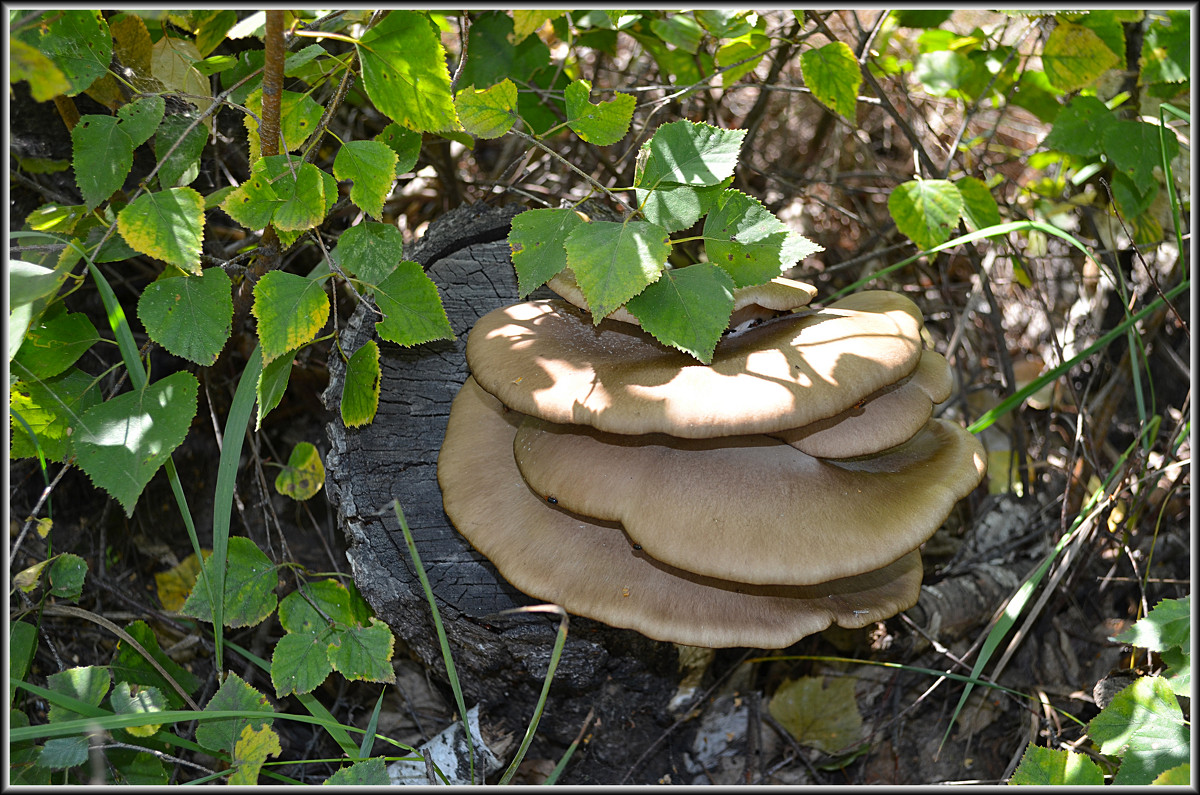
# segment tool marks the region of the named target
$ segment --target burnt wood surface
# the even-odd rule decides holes
[[[445,671],[430,611],[392,507],[393,499],[400,502],[436,599],[468,707],[482,701],[481,721],[520,737],[533,711],[554,643],[559,619],[541,615],[495,616],[499,611],[538,602],[515,590],[452,526],[443,511],[435,469],[452,401],[469,373],[464,354],[467,334],[482,313],[519,301],[506,238],[512,218],[522,207],[463,206],[437,219],[406,256],[422,265],[439,288],[456,339],[406,348],[381,341],[381,390],[377,417],[369,426],[347,430],[338,413],[345,367],[339,355],[329,356],[330,386],[323,397],[337,417],[328,424],[327,490],[346,536],[355,582],[369,604],[434,675],[445,681]],[[591,740],[576,752],[562,782],[618,784],[673,720],[665,708],[680,680],[676,647],[572,615],[566,645],[539,730],[551,758],[576,737],[590,709],[595,717]],[[341,334],[341,347],[347,357],[374,335],[375,308],[363,303],[348,320]],[[626,783],[653,783],[670,770],[650,759],[633,770]]]

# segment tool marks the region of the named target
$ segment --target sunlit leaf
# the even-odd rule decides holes
[[[576,227],[585,222],[577,212],[568,208],[530,209],[513,217],[508,240],[512,253],[512,262],[518,278],[519,295],[523,298],[564,269],[568,263],[565,245],[566,238]]]
[[[1118,693],[1107,706],[1088,725],[1088,732],[1103,754],[1123,756],[1113,784],[1147,785],[1162,772],[1190,760],[1190,729],[1171,687],[1162,677],[1146,676],[1137,679]]]
[[[142,194],[118,214],[118,230],[127,243],[136,251],[162,260],[194,274],[202,272],[199,260],[203,238],[203,199],[198,192],[187,186]]]
[[[333,165],[333,173],[338,180],[353,180],[350,192],[351,200],[370,216],[377,218],[382,216],[384,202],[389,192],[394,178],[397,155],[387,144],[377,141],[352,141],[344,144],[339,150]]]
[[[596,146],[606,146],[615,143],[627,135],[636,101],[632,94],[616,93],[613,99],[594,104],[589,101],[591,83],[583,79],[573,81],[567,88],[564,94],[567,111],[568,126],[585,141]]]
[[[1101,786],[1104,782],[1103,770],[1086,755],[1066,749],[1053,749],[1037,746],[1031,743],[1027,748],[1018,766],[1009,781],[1010,785],[1030,785],[1053,786],[1069,785],[1088,786]]]
[[[716,185],[710,186],[696,186],[662,183],[654,190],[635,188],[635,194],[645,219],[673,232],[689,228],[710,210],[717,197],[722,194],[732,181],[732,176]]]
[[[36,456],[36,449],[26,430],[15,418],[18,414],[36,435],[43,454],[48,461],[64,461],[71,451],[71,441],[83,413],[101,400],[101,391],[93,376],[76,368],[69,368],[66,372],[36,382],[17,381],[10,389],[10,457],[14,459]]]
[[[716,345],[727,326],[733,309],[734,282],[724,270],[710,263],[699,263],[679,269],[667,269],[658,280],[628,302],[627,309],[638,318],[643,329],[660,342],[686,352],[705,364],[710,363]]]
[[[645,161],[635,180],[635,187],[652,189],[662,182],[696,185],[715,185],[732,175],[737,163],[738,154],[746,131],[723,129],[706,124],[681,120],[661,125],[643,147]]]
[[[1111,639],[1116,642],[1132,645],[1152,651],[1163,651],[1172,647],[1190,648],[1190,627],[1191,623],[1190,596],[1177,599],[1163,599],[1143,617],[1123,632]]]
[[[363,35],[357,46],[362,68],[364,88],[378,110],[413,131],[461,130],[454,107],[445,53],[436,28],[424,13],[393,9],[382,20]]]
[[[381,338],[405,346],[409,346],[440,339],[453,339],[454,335],[436,286],[424,272],[419,264],[411,261],[402,261],[387,278],[376,286],[375,300],[385,319],[376,323],[376,330]]]
[[[485,89],[477,91],[473,86],[468,86],[457,93],[454,101],[461,123],[467,132],[477,137],[487,139],[500,137],[509,131],[516,122],[517,89],[514,83],[508,78]]]
[[[1000,224],[1002,220],[1000,215],[998,206],[992,193],[982,181],[974,177],[964,176],[953,182],[963,199],[963,215],[970,225],[976,230]]]
[[[820,246],[793,232],[756,199],[730,188],[717,196],[704,224],[704,247],[709,261],[725,270],[732,278],[735,286],[740,287],[764,283],[778,276],[804,257],[821,250]]]
[[[901,184],[894,189],[888,199],[888,209],[899,230],[922,249],[929,249],[947,240],[957,227],[964,208],[962,195],[952,183],[946,180],[913,180]]]
[[[832,42],[818,48],[810,48],[803,51],[800,58],[803,79],[817,100],[830,109],[852,122],[856,120],[857,96],[862,80],[861,68],[857,59],[848,45],[842,42]]]
[[[183,440],[196,412],[197,378],[189,372],[176,372],[140,389],[124,393],[91,407],[83,414],[72,440],[78,463],[93,483],[106,491],[120,502],[127,515],[131,515],[138,498],[145,486],[171,453]]]
[[[328,320],[331,305],[322,281],[280,271],[271,271],[263,276],[254,287],[254,300],[252,311],[258,322],[258,334],[261,342],[264,363],[268,363],[283,354],[311,341]]]
[[[658,278],[670,253],[669,238],[666,229],[647,222],[624,222],[594,221],[576,226],[566,237],[567,264],[573,269],[596,324]]]
[[[1043,68],[1050,82],[1061,91],[1068,92],[1085,88],[1109,69],[1117,66],[1121,61],[1097,33],[1081,25],[1060,20],[1047,39],[1042,55]]]

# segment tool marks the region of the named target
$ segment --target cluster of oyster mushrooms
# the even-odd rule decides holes
[[[948,362],[921,343],[922,316],[911,300],[892,292],[864,291],[811,312],[812,287],[785,279],[737,291],[735,315],[709,366],[655,341],[626,312],[595,324],[568,275],[549,285],[568,300],[531,301],[495,310],[481,318],[469,335],[466,354],[472,374],[454,401],[437,469],[446,515],[515,588],[572,612],[665,641],[708,647],[783,648],[834,623],[852,629],[892,616],[916,603],[923,574],[918,548],[983,477],[985,460],[980,442],[960,427],[932,416],[933,405],[948,398],[952,384]]]

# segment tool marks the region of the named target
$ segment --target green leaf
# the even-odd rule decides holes
[[[124,393],[92,407],[83,414],[73,439],[73,443],[79,465],[93,482],[118,500],[129,517],[146,484],[184,438],[196,412],[197,378],[189,372],[177,372],[135,391]]]
[[[1111,640],[1158,652],[1164,651],[1172,647],[1190,648],[1190,596],[1179,599],[1163,599],[1143,618]]]
[[[953,50],[938,50],[921,54],[917,59],[912,73],[925,87],[932,96],[945,96],[964,86],[972,76],[974,67],[969,59],[961,53]]]
[[[84,735],[50,738],[44,745],[38,758],[38,764],[52,770],[71,768],[85,763],[89,755],[89,745],[88,738]]]
[[[692,185],[716,185],[733,174],[746,130],[727,130],[703,123],[681,120],[661,125],[643,147],[639,158],[645,157],[644,164],[635,178],[635,187],[654,189],[661,181]]]
[[[771,47],[772,41],[767,35],[756,30],[728,41],[719,48],[716,55],[717,66],[724,67],[743,61],[747,62],[722,72],[722,86],[727,88],[737,83],[740,79],[754,70]]]
[[[363,761],[355,762],[348,766],[341,768],[331,775],[323,784],[331,786],[367,786],[371,785],[384,786],[390,785],[391,781],[387,772],[385,760],[381,757],[372,757]]]
[[[328,320],[330,309],[329,299],[324,290],[323,281],[280,271],[271,271],[264,275],[254,287],[254,300],[252,311],[258,322],[258,333],[262,346],[264,364],[268,363],[283,354],[311,341]]]
[[[388,626],[380,620],[372,618],[367,626],[353,626],[334,634],[328,652],[328,657],[333,668],[349,680],[391,683],[395,681],[395,674],[391,664],[394,647],[394,637]]]
[[[419,264],[411,261],[402,261],[387,278],[376,286],[375,300],[385,319],[376,323],[376,330],[381,338],[406,347],[440,339],[453,339],[454,335],[444,309],[436,286],[424,272]]]
[[[21,260],[10,260],[8,266],[9,308],[23,304],[27,304],[55,293],[64,278],[64,274],[52,269],[33,263]],[[55,208],[69,211],[75,208]]]
[[[279,152],[292,152],[299,149],[316,128],[323,114],[323,109],[309,94],[282,90],[280,97],[280,109],[279,130],[281,138]],[[260,88],[248,96],[245,105],[255,116],[245,115],[243,121],[248,133],[251,160],[257,160],[261,155],[261,142],[259,136],[259,123],[255,117],[261,117],[262,109],[262,92]]]
[[[302,590],[290,593],[281,600],[279,608],[279,620],[286,633],[317,634],[333,624],[348,624],[353,620],[349,606],[349,594],[346,588],[333,579],[307,583]]]
[[[513,19],[504,11],[490,11],[473,17],[468,35],[467,58],[457,84],[487,88],[508,78],[517,83],[527,83],[534,74],[548,65],[550,61],[550,51],[546,44],[537,36],[526,37],[514,44],[515,32]]]
[[[363,35],[357,46],[362,67],[364,88],[378,110],[411,130],[432,132],[461,129],[454,107],[445,52],[436,28],[425,14],[412,11],[394,10]]]
[[[397,162],[395,166],[395,175],[399,176],[413,169],[418,159],[422,140],[421,134],[392,122],[378,134],[374,140],[383,142],[397,154]]]
[[[858,742],[862,724],[854,691],[854,677],[840,677],[831,679],[826,687],[824,677],[804,677],[782,684],[768,704],[769,712],[792,736],[798,743],[830,753],[835,753]]]
[[[830,109],[852,122],[856,120],[857,96],[862,80],[861,68],[851,48],[843,42],[832,42],[821,47],[807,49],[801,54],[800,61],[803,79],[817,100]]]
[[[84,198],[86,208],[91,211],[122,187],[132,168],[133,145],[128,135],[119,127],[117,118],[109,116],[87,115],[82,117],[71,131],[73,150],[72,163],[77,184]]]
[[[1103,754],[1124,756],[1113,783],[1125,785],[1142,785],[1151,783],[1160,773],[1190,760],[1190,730],[1171,687],[1163,678],[1150,676],[1139,678],[1119,692],[1107,706],[1088,725],[1088,732]]]
[[[157,131],[164,114],[165,102],[161,95],[153,95],[138,99],[123,106],[117,111],[117,125],[130,140],[133,149],[145,142]]]
[[[227,195],[219,206],[236,222],[252,230],[265,228],[271,221],[277,208],[281,205],[282,200],[275,192],[260,160],[255,163],[247,180]]]
[[[110,665],[115,682],[155,688],[161,693],[170,709],[184,708],[185,702],[163,675],[134,648],[122,640],[118,643]],[[150,626],[144,620],[135,620],[125,627],[126,632],[147,651],[182,689],[190,695],[195,693],[200,687],[200,680],[169,657],[161,648],[157,638]]]
[[[377,141],[352,141],[344,144],[339,150],[333,164],[333,174],[339,180],[354,180],[350,192],[351,200],[369,215],[378,218],[382,216],[383,204],[389,192],[394,178],[398,156],[387,144]]]
[[[508,240],[512,255],[512,262],[518,278],[519,296],[523,298],[563,270],[567,264],[565,241],[569,234],[577,227],[585,222],[576,211],[568,208],[526,210],[513,218]]]
[[[360,427],[370,423],[376,415],[381,387],[379,352],[378,344],[373,340],[369,340],[352,354],[347,364],[340,410],[343,423],[348,427]]]
[[[706,365],[711,363],[713,352],[729,322],[733,307],[734,281],[723,269],[711,263],[699,263],[679,269],[666,269],[661,278],[647,287],[643,292],[629,300],[626,307],[640,321],[642,328],[660,342],[688,353]]]
[[[1062,106],[1058,102],[1058,93],[1049,82],[1043,71],[1026,70],[1021,75],[1014,89],[1009,96],[1009,100],[1012,104],[1030,111],[1043,123],[1054,123]]]
[[[192,125],[193,118],[186,114],[177,114],[164,117],[155,136],[155,154],[160,164],[158,175],[159,185],[163,188],[181,187],[188,185],[198,177],[202,152],[207,139],[206,128],[201,124]]]
[[[198,275],[201,270],[199,259],[203,237],[204,218],[203,213],[204,200],[198,192],[188,187],[179,187],[142,195],[118,213],[118,229],[125,241],[136,251],[175,265],[181,269]]]
[[[1114,121],[1105,131],[1103,140],[1105,153],[1116,167],[1122,171],[1140,186],[1147,186],[1154,181],[1154,167],[1161,166],[1162,151],[1159,134],[1160,125],[1139,121]],[[1167,130],[1164,137],[1168,162],[1174,159],[1178,152],[1178,142],[1173,132]]]
[[[303,501],[312,497],[322,488],[325,477],[325,470],[318,451],[314,445],[308,442],[299,442],[294,447],[287,462],[278,474],[275,481],[275,488],[281,494],[297,501]]]
[[[984,182],[974,177],[965,176],[953,182],[963,199],[963,215],[973,229],[977,230],[996,225],[1002,222],[997,204],[993,195]]]
[[[356,277],[373,286],[386,279],[403,257],[403,235],[395,225],[371,222],[363,222],[343,232],[334,253],[335,260],[346,273]]]
[[[251,713],[262,713],[261,717],[252,718],[245,716],[198,721],[195,732],[196,740],[205,748],[215,752],[233,753],[234,748],[244,729],[249,728],[258,729],[273,724],[274,708],[263,694],[248,684],[235,673],[230,671],[215,694],[205,706],[203,711],[212,712],[236,710]]]
[[[954,184],[946,180],[912,180],[896,187],[888,198],[888,209],[899,230],[923,250],[931,248],[947,240],[956,228],[964,209],[963,197]]]
[[[260,430],[262,419],[279,404],[286,391],[296,351],[292,350],[276,358],[262,368],[256,383],[256,430]]]
[[[776,277],[804,257],[821,250],[820,246],[793,232],[756,199],[731,188],[718,196],[704,223],[705,252],[709,260],[729,273],[737,287],[762,284]]]
[[[1083,157],[1099,156],[1104,150],[1103,142],[1106,131],[1117,122],[1115,115],[1096,96],[1080,96],[1075,98],[1056,115],[1053,129],[1042,142],[1043,146],[1068,154]]]
[[[1191,10],[1172,9],[1166,11],[1167,23],[1153,22],[1146,27],[1140,62],[1140,80],[1141,84],[1166,83],[1182,83],[1190,79],[1191,32],[1192,31]]]
[[[1140,215],[1148,209],[1159,191],[1157,180],[1139,185],[1125,172],[1114,168],[1110,185],[1116,207],[1126,219],[1131,219]]]
[[[16,373],[20,374],[23,380],[44,379],[60,374],[77,361],[100,337],[90,320],[82,313],[68,313],[62,303],[55,303],[35,322],[31,324],[13,362],[17,365]]]
[[[696,53],[704,31],[694,19],[681,13],[674,13],[668,12],[668,16],[652,20],[650,26],[652,31],[663,41],[691,54]]]
[[[669,234],[662,227],[646,222],[627,221],[623,222],[594,221],[576,226],[566,237],[567,264],[573,269],[596,324],[658,278],[670,253]]]
[[[1190,776],[1190,763],[1184,763],[1165,771],[1155,778],[1151,783],[1155,785],[1187,787],[1191,786],[1193,782]]]
[[[271,679],[277,697],[281,698],[288,695],[310,693],[323,683],[333,669],[327,653],[328,641],[321,635],[328,635],[328,630],[321,633],[290,633],[283,636],[277,643],[271,659]]]
[[[108,71],[113,52],[112,38],[107,24],[98,11],[71,9],[45,12],[39,24],[30,25],[17,34],[18,38],[49,58],[69,84],[69,88],[60,93],[75,97]],[[46,75],[48,79],[57,80],[58,75]],[[46,86],[33,83],[44,91]]]
[[[1019,764],[1008,783],[1012,785],[1038,785],[1042,786],[1055,785],[1100,786],[1104,784],[1103,770],[1084,754],[1064,749],[1052,749],[1036,746],[1031,743],[1027,748]]]
[[[583,140],[596,146],[607,146],[620,141],[628,132],[636,100],[632,94],[617,93],[612,100],[592,104],[589,99],[591,88],[590,81],[579,79],[568,85],[564,94],[567,111],[568,126]]]
[[[9,649],[10,669],[9,674],[10,704],[15,695],[18,682],[23,681],[28,673],[36,651],[38,642],[37,629],[34,625],[25,621],[15,620],[10,622],[10,642]]]
[[[46,688],[55,693],[65,696],[93,707],[98,707],[111,686],[111,677],[108,669],[102,666],[85,666],[71,668],[46,676]],[[51,723],[73,720],[88,717],[69,708],[57,704],[52,701],[49,706],[48,719]]]
[[[1107,48],[1118,58],[1118,62],[1123,62],[1125,58],[1126,46],[1124,31],[1120,16],[1121,12],[1108,9],[1093,9],[1077,20],[1078,24],[1093,31],[1104,43]]]
[[[486,139],[496,138],[504,135],[512,128],[518,118],[515,112],[518,97],[516,85],[508,78],[488,88],[478,91],[472,86],[468,86],[457,93],[454,101],[457,112],[464,129],[473,136]]]
[[[746,18],[749,12],[744,10],[712,9],[698,9],[692,12],[694,17],[700,26],[714,37],[720,39],[744,36],[752,29]]]
[[[324,218],[329,206],[326,194],[325,174],[312,163],[302,162],[296,165],[297,170],[294,176],[288,164],[286,154],[260,159],[271,179],[273,189],[281,202],[275,209],[272,221],[278,231],[303,231],[317,226]]]
[[[677,185],[661,183],[654,191],[635,187],[635,194],[643,215],[647,221],[657,224],[670,232],[674,232],[689,228],[698,221],[700,217],[708,213],[716,200],[732,182],[731,177],[716,185],[695,187],[687,185]]]
[[[931,10],[905,9],[892,11],[893,16],[897,25],[902,27],[921,28],[936,28],[948,19],[953,13],[953,9],[941,10]]]
[[[250,539],[236,536],[228,539],[227,567],[223,600],[224,610],[224,626],[232,628],[258,625],[275,610],[278,601],[274,591],[277,584],[276,567]],[[206,589],[197,586],[186,601],[181,612],[203,621],[212,621],[212,608]],[[210,575],[213,561],[211,557],[205,561],[205,573]]]
[[[55,557],[49,568],[48,575],[50,586],[49,591],[52,596],[71,601],[77,600],[81,595],[87,572],[87,565],[84,559],[72,553],[63,553]]]
[[[146,286],[138,302],[137,314],[151,338],[173,354],[204,366],[212,366],[231,334],[233,311],[231,280],[221,267],[203,269],[201,276],[177,276],[161,278]]]
[[[1163,674],[1176,695],[1191,697],[1190,648],[1186,647],[1172,647],[1161,652],[1160,656],[1163,663],[1167,668]]]
[[[135,693],[127,682],[121,682],[114,687],[111,699],[114,712],[118,715],[143,715],[163,712],[167,707],[167,703],[161,692],[155,687],[139,688]],[[143,738],[153,736],[159,729],[162,724],[145,724],[137,726],[129,726],[124,729],[134,736]]]
[[[18,413],[36,435],[44,456],[49,461],[65,461],[72,449],[73,432],[78,428],[80,415],[101,401],[101,392],[93,376],[76,368],[71,368],[64,373],[36,382],[19,381],[10,388],[10,457],[14,459],[37,456],[36,448],[25,430],[13,415]]]
[[[1075,91],[1087,87],[1109,69],[1119,65],[1120,59],[1096,32],[1078,24],[1060,20],[1047,39],[1042,56],[1043,68],[1051,84],[1065,92]]]

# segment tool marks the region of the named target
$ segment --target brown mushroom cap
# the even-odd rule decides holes
[[[876,392],[860,403],[832,417],[819,420],[803,427],[769,434],[814,457],[839,459],[873,454],[902,444],[922,429],[932,415],[933,405],[949,398],[953,383],[950,367],[942,355],[926,350],[922,354],[918,367],[910,377]]]
[[[763,584],[811,585],[883,567],[919,546],[935,532],[958,500],[979,484],[986,467],[981,443],[958,425],[935,419],[905,444],[872,456],[835,461],[814,458],[773,437],[758,435],[686,440],[661,434],[634,437],[604,433],[589,427],[557,425],[527,416],[514,437],[514,458],[529,488],[543,497],[553,496],[563,509],[601,520],[620,522],[631,539],[657,560],[698,574],[735,581]]]
[[[512,409],[558,423],[588,424],[612,433],[637,434],[660,432],[691,438],[778,431],[802,426],[845,410],[870,394],[911,374],[921,355],[921,315],[909,299],[892,292],[870,291],[849,296],[818,312],[784,316],[718,342],[711,366],[702,365],[688,355],[661,345],[639,329],[605,320],[595,327],[585,312],[561,300],[532,301],[498,309],[483,316],[471,331],[466,348],[467,361],[478,384]]]
[[[638,631],[656,640],[710,647],[783,648],[834,623],[849,628],[863,627],[914,605],[919,595],[922,569],[918,552],[913,551],[888,566],[861,575],[806,587],[749,585],[710,578],[673,568],[637,551],[619,527],[595,523],[553,507],[528,489],[512,459],[513,437],[524,416],[507,410],[469,378],[454,402],[437,468],[446,512],[457,529],[487,558],[514,587],[536,598],[558,603],[571,613]]]
[[[778,276],[767,283],[733,289],[734,300],[730,328],[752,318],[765,318],[781,312],[791,312],[806,306],[815,298],[817,291],[816,286]],[[571,304],[586,311],[590,309],[572,269],[567,267],[546,282],[546,286]],[[640,320],[622,305],[605,318],[627,323],[640,327]]]

